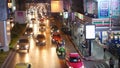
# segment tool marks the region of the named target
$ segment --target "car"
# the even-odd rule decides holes
[[[26,36],[30,36],[34,35],[33,30],[33,28],[29,27],[27,28],[26,29],[24,35]]]
[[[40,22],[43,22],[44,20],[43,16],[41,19],[40,17]]]
[[[81,60],[79,54],[77,53],[69,53],[68,57],[67,55],[65,59],[66,60],[66,64],[68,67],[69,68],[85,68],[84,65],[83,61]]]
[[[59,28],[55,25],[52,25],[50,26],[51,30],[51,34],[53,34],[55,32],[59,32]]]
[[[25,37],[26,38],[20,38],[17,43],[16,49],[19,51],[23,50],[27,50],[27,52],[29,52],[30,46],[29,39]]]
[[[31,68],[31,64],[29,63],[17,63],[15,66],[15,68]]]
[[[36,19],[35,18],[31,18],[31,21],[35,21]]]
[[[39,31],[43,32],[46,31],[46,27],[45,23],[41,23],[39,24],[40,28],[39,26]]]
[[[60,28],[62,29],[61,30],[64,34],[71,35],[71,31],[70,28],[64,26]]]
[[[46,45],[46,39],[44,34],[38,34],[36,37],[36,45]]]
[[[56,43],[62,40],[62,38],[60,34],[61,33],[56,33],[58,32],[54,33],[53,33],[51,37],[52,37],[52,43]]]

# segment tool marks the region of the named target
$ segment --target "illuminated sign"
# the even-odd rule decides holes
[[[98,4],[98,13],[99,11],[98,15],[99,13],[99,18],[108,18],[109,16],[109,2],[107,1],[100,1]]]
[[[15,21],[22,24],[27,22],[25,22],[26,20],[26,12],[24,11],[15,11]]]
[[[68,17],[68,12],[63,12],[63,16],[66,20]]]
[[[85,27],[86,35],[86,39],[95,39],[95,25],[86,25]]]
[[[63,12],[63,1],[51,1],[51,12]]]

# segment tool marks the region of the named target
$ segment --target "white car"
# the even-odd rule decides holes
[[[27,50],[27,52],[29,52],[30,46],[29,39],[27,38],[23,38],[19,39],[19,40],[17,44],[16,49],[19,51],[23,50]]]

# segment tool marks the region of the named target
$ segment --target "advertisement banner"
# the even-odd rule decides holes
[[[86,25],[85,28],[86,33],[85,31],[86,34],[85,36],[86,38],[87,39],[95,39],[95,25]]]
[[[15,11],[15,21],[21,24],[27,23],[25,22],[26,20],[26,12],[24,11]]]
[[[51,1],[51,12],[55,13],[58,12],[63,12],[63,1]]]
[[[109,1],[99,1],[98,4],[98,14],[99,18],[108,18],[109,16]]]

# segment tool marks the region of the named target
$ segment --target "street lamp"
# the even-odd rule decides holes
[[[112,13],[111,6],[110,7],[110,17],[109,15],[110,23],[109,29],[111,32],[112,28],[111,29],[112,26],[112,20],[111,22],[112,17]],[[111,0],[110,0],[110,6],[112,2]]]
[[[111,26],[112,28],[112,20],[111,22],[112,16],[112,12],[110,8],[110,18],[109,16],[110,21],[109,30],[112,30]]]

